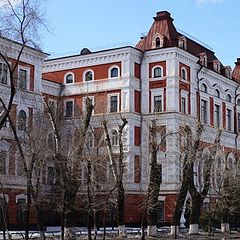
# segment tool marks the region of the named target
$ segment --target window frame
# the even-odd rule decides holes
[[[27,129],[28,119],[28,114],[26,110],[24,109],[20,109],[17,114],[17,130],[20,131],[25,131]],[[20,124],[19,126],[19,116],[21,112],[25,114],[25,118],[26,117],[24,121],[26,121],[23,123],[25,123],[23,127],[21,125],[21,128],[19,128]]]
[[[119,93],[115,93],[113,94],[108,94],[108,102],[107,107],[108,113],[116,113],[120,112],[120,104],[119,100],[120,102]],[[116,96],[117,98],[117,111],[111,111],[111,104],[112,106],[111,101],[111,97],[113,97]]]
[[[159,113],[163,112],[163,95],[161,94],[157,95],[154,95],[153,98],[153,112],[155,113]],[[156,104],[154,103],[159,102],[160,102],[160,111],[156,111]],[[160,97],[161,98],[160,101],[155,101],[156,96],[157,97]]]
[[[114,66],[109,67],[108,72],[108,78],[110,79],[119,78],[120,76],[120,67],[116,65],[112,65]],[[118,72],[118,75],[115,77],[111,77],[111,71],[115,68],[117,68]]]
[[[64,115],[66,118],[70,118],[74,117],[74,109],[75,103],[74,99],[65,99],[64,102]],[[67,104],[68,102],[72,102],[72,112],[71,116],[68,116],[67,113]]]
[[[214,103],[214,125],[215,127],[220,128],[221,126],[221,105],[218,103]],[[218,109],[220,111],[215,111]],[[218,122],[217,120],[218,118]]]
[[[118,138],[119,140],[118,131],[117,130],[113,128],[112,130],[111,128],[111,145],[114,146],[118,146],[119,145]],[[113,134],[113,132],[115,133],[117,134]]]
[[[152,70],[152,78],[155,79],[163,78],[164,74],[163,75],[164,71],[163,73],[163,67],[159,65],[157,65],[153,67]],[[155,70],[158,68],[162,69],[161,70],[161,76],[156,76],[155,74]]]
[[[206,83],[202,83],[200,87],[200,91],[203,93],[207,94],[208,92],[208,87]]]
[[[230,132],[233,130],[233,110],[229,108],[226,108],[226,130]]]
[[[7,64],[3,62],[0,62],[0,84],[7,85],[9,84],[9,70]],[[6,82],[2,81],[2,77],[4,76],[7,78],[3,78],[7,81]],[[5,71],[3,70],[6,70],[6,77],[4,73]],[[6,69],[4,69],[4,66],[6,66]]]
[[[200,104],[200,118],[202,123],[204,124],[208,124],[209,122],[209,117],[208,108],[209,110],[208,101],[206,99],[202,98],[201,97]],[[205,111],[203,113],[203,108],[202,103],[206,104],[204,107]]]
[[[72,72],[67,72],[64,76],[64,84],[68,85],[71,84],[75,83],[75,74]],[[72,82],[70,83],[67,82],[67,78],[70,74],[72,77]]]
[[[91,82],[95,80],[94,71],[91,69],[86,69],[83,73],[83,82]],[[89,72],[91,72],[92,76],[92,79],[90,80],[86,80],[86,74]]]
[[[22,65],[18,66],[18,79],[17,83],[18,89],[22,90],[23,91],[29,91],[30,87],[30,68],[25,66],[20,66]],[[20,85],[20,72],[21,70],[26,71],[26,88],[21,88]]]
[[[186,68],[185,67],[181,67],[180,74],[180,78],[184,80],[188,81],[188,72]],[[185,76],[183,78],[183,71],[184,73]]]

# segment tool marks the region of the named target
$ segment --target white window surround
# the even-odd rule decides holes
[[[183,90],[181,90],[181,99],[183,96],[186,100],[186,114],[190,113],[189,112],[189,108],[188,110],[189,107],[189,103],[188,105],[189,101],[189,96],[188,98],[189,94],[187,91]]]
[[[20,195],[16,195],[16,203],[18,203],[18,200],[22,199],[26,200],[27,203],[27,195],[23,194],[18,194]]]
[[[19,65],[18,68],[18,78],[17,85],[19,88],[19,75],[20,69],[25,70],[27,73],[27,77],[26,81],[27,79],[26,85],[26,89],[22,89],[24,92],[24,90],[27,91],[25,90],[29,91],[30,89],[30,67],[23,66]]]
[[[9,70],[7,66],[7,83],[5,84],[1,83],[1,82],[0,80],[0,84],[7,85],[11,84],[10,83],[10,79]],[[7,64],[3,61],[0,61],[1,64],[5,64],[5,65]],[[10,65],[12,64],[10,63],[9,63]]]
[[[119,98],[120,100],[119,96],[119,93],[111,93],[113,94],[108,94],[107,99],[107,112],[110,113],[116,113],[120,111],[120,110],[119,107],[120,109],[120,105]],[[111,109],[110,110],[111,106],[111,101],[110,103],[111,99],[112,96],[117,96],[117,112],[112,112],[110,111]]]
[[[233,109],[231,107],[227,107],[226,105],[226,130],[232,132],[234,129],[234,117],[233,113],[234,113]],[[232,129],[228,130],[228,122],[227,115],[229,109],[231,112],[231,117],[230,115],[231,121],[231,128]]]
[[[95,81],[94,75],[94,71],[91,69],[86,69],[83,73],[83,74],[82,78],[83,82],[92,82],[94,79]],[[91,72],[92,74],[92,80],[88,80],[88,81],[85,79],[85,76],[87,72]]]
[[[159,47],[157,47],[158,48],[162,48],[163,46],[164,40],[164,36],[158,33],[156,34],[155,35],[152,39],[152,48],[156,48],[156,45],[156,41],[158,37],[160,41],[160,43]]]
[[[203,100],[207,102],[207,120],[206,118],[207,121],[208,122],[203,124],[209,124],[210,123],[210,119],[209,104],[209,100],[208,96],[206,97],[207,96],[202,96],[201,94],[200,99],[200,118],[202,122],[201,109],[202,104],[201,106],[202,99]]]
[[[85,114],[86,110],[86,106],[85,102],[87,98],[89,98],[92,102],[93,106],[95,106],[95,100],[94,96],[87,96],[87,97],[83,97],[82,106],[82,110]],[[92,114],[93,116],[94,114],[94,109],[93,107]]]
[[[108,70],[108,76],[109,80],[111,78],[111,79],[115,78],[119,78],[120,76],[120,70],[119,66],[115,65],[112,65]],[[117,68],[118,70],[118,76],[116,77],[111,77],[111,70],[114,68]]]
[[[66,74],[65,72],[64,79],[64,84],[68,84],[67,85],[75,83],[75,74],[72,72],[67,72]],[[73,82],[71,83],[66,83],[66,77],[69,75],[71,74],[73,78]]]
[[[26,107],[21,107],[23,106],[19,107],[18,105],[17,110],[17,116],[16,114],[17,118],[18,121],[18,118],[20,111],[24,111],[26,114],[26,127],[28,127],[29,115],[29,109]],[[22,131],[21,129],[20,132]]]
[[[218,105],[220,108],[220,126],[219,126],[221,129],[222,125],[222,102],[220,98],[215,97],[214,100],[214,111],[213,116],[215,116],[215,109],[215,105]],[[214,118],[214,126],[215,124],[215,117]]]
[[[74,116],[74,112],[75,108],[74,110],[75,102],[73,98],[67,98],[69,99],[64,99],[64,116],[66,116],[66,103],[72,101],[73,103],[73,107],[72,112],[73,110],[72,114],[72,118]]]
[[[110,136],[111,140],[110,138],[112,146],[118,146],[118,130],[114,128],[112,128],[110,132]]]
[[[162,98],[162,111],[163,109],[162,113],[164,110],[164,97],[163,93],[164,93],[163,89],[152,89],[151,92],[151,113],[155,113],[154,110],[154,97],[156,96],[160,96],[161,94]]]
[[[187,48],[187,41],[185,36],[180,36],[178,39],[178,47],[183,49],[186,50]]]
[[[159,65],[155,65],[157,66],[152,67],[151,76],[151,78],[155,80],[160,79],[162,79],[164,76],[163,67]],[[158,77],[154,77],[154,70],[157,68],[161,68],[161,70],[162,76]]]
[[[181,67],[180,71],[180,75],[181,79],[185,80],[189,80],[188,77],[188,72],[186,68],[185,67]],[[183,70],[185,73],[185,78],[182,77],[183,74],[182,73]]]

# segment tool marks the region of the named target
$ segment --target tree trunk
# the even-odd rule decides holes
[[[40,234],[40,240],[44,240],[46,239],[45,236],[45,230],[43,222],[43,214],[44,214],[42,210],[40,208],[42,207],[37,205],[36,207],[37,211],[38,227]]]
[[[202,200],[203,202],[201,195],[197,192],[194,194],[192,194],[192,205],[190,217],[190,223],[189,234],[195,235],[193,234],[199,234],[199,221],[201,210]]]
[[[125,220],[124,217],[125,213],[124,215],[125,208],[124,210],[125,197],[125,193],[122,180],[120,180],[117,185],[118,196],[117,197],[117,206],[118,210],[117,212],[118,220],[119,232],[119,236],[125,237],[126,235],[124,220]]]

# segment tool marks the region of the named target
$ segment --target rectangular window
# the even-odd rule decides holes
[[[25,90],[27,89],[27,70],[21,69],[19,71],[19,88]]]
[[[66,104],[65,109],[65,116],[68,117],[73,117],[73,101],[68,101],[64,104]]]
[[[0,152],[0,175],[6,175],[6,152]]]
[[[159,96],[154,96],[154,112],[162,112],[162,95],[157,95]]]
[[[18,199],[17,202],[17,221],[25,221],[25,211],[26,199]]]
[[[227,110],[227,115],[226,113],[227,121],[227,130],[230,131],[232,130],[232,110],[228,109]]]
[[[0,63],[0,83],[7,84],[7,71],[8,73],[7,69],[7,65],[2,63]]]
[[[208,118],[207,113],[207,101],[203,100],[201,100],[201,121],[205,124],[207,124],[207,116]]]
[[[238,113],[237,116],[237,123],[238,133],[240,133],[240,113]]]
[[[118,96],[110,96],[110,112],[117,112],[118,110]]]
[[[185,114],[186,112],[186,98],[185,97],[181,97],[181,112]]]
[[[215,127],[220,127],[220,106],[215,104],[214,120],[214,123]]]

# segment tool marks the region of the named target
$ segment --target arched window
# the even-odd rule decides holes
[[[111,78],[115,78],[119,76],[119,69],[116,67],[115,67],[111,69],[110,72],[110,76]]]
[[[230,94],[227,94],[226,99],[227,102],[231,102],[232,100],[232,98]]]
[[[209,92],[208,91],[206,84],[203,83],[201,86],[200,90],[205,93]]]
[[[92,81],[93,79],[93,71],[90,70],[86,72],[84,78],[85,81]]]
[[[181,68],[181,78],[185,80],[187,80],[187,72],[185,68]]]
[[[153,77],[155,78],[162,77],[163,73],[162,72],[162,68],[160,67],[155,67],[153,71]]]
[[[215,89],[214,92],[214,96],[218,98],[220,98],[220,93],[218,89]]]
[[[238,99],[237,100],[237,106],[240,106],[240,98]]]
[[[155,47],[157,48],[161,47],[161,42],[159,37],[157,37],[155,41]]]
[[[73,75],[74,74],[67,74],[65,79],[65,83],[68,84],[73,83],[74,80]]]
[[[18,125],[18,130],[26,130],[27,116],[25,111],[21,110],[18,115],[17,124],[18,122],[17,127]]]
[[[117,130],[112,130],[111,135],[111,142],[113,146],[119,145],[118,144],[118,134]]]
[[[182,36],[180,38],[179,36],[178,42],[178,46],[183,49],[186,50],[187,47],[186,38]]]

